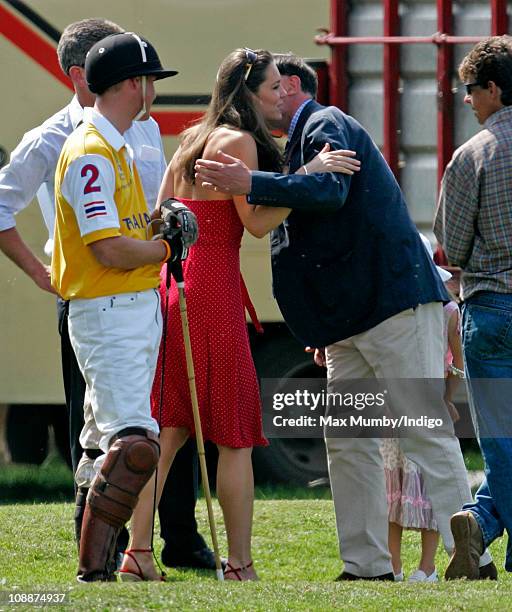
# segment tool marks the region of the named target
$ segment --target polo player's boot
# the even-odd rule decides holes
[[[79,563],[77,580],[81,582],[108,581],[113,579],[111,560],[114,554],[117,537],[122,527],[130,518],[137,503],[139,494],[152,475],[157,465],[159,456],[159,444],[157,435],[141,428],[129,428],[118,433],[115,437],[100,471],[90,487],[84,512],[80,542]]]

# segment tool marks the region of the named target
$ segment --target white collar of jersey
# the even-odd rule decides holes
[[[92,123],[104,138],[114,150],[119,151],[126,143],[125,139],[108,119],[102,115],[95,109],[90,107],[89,107],[83,108],[83,119],[84,123]]]
[[[69,112],[71,123],[74,130],[83,120],[83,116],[84,110],[80,104],[76,95],[72,99],[69,105]]]

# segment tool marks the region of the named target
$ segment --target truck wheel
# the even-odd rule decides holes
[[[10,405],[8,411],[6,433],[6,440],[12,461],[18,463],[26,463],[40,465],[45,459],[48,453],[48,421],[44,406],[28,405],[21,404],[17,405]]]
[[[70,456],[67,412],[65,405],[30,405],[21,404],[8,406],[8,411],[6,429],[6,439],[12,462],[41,465],[49,453],[49,427],[53,427],[55,446],[66,463],[71,467]]]
[[[270,482],[306,486],[312,481],[327,477],[327,466],[325,448],[323,440],[317,439],[310,439],[276,438],[269,440],[270,447],[255,447],[253,458],[255,465],[255,479],[258,484],[262,484]]]
[[[301,486],[309,484],[311,481],[328,477],[326,454],[324,440],[319,438],[271,438],[269,447],[255,447],[253,453],[253,461],[255,480],[258,484],[269,483],[283,483]],[[325,370],[314,365],[311,355],[304,352],[303,348],[291,335],[285,325],[279,324],[266,325],[264,336],[258,336],[250,329],[251,346],[255,363],[259,378],[315,378],[325,377]]]

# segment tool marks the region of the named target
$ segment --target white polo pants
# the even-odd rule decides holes
[[[111,437],[127,427],[139,427],[159,434],[158,423],[151,417],[150,396],[157,360],[162,329],[162,318],[158,291],[152,289],[147,291],[120,294],[90,299],[78,299],[70,301],[69,314],[69,332],[72,345],[87,386],[85,424],[79,440],[84,448],[99,448],[107,454]],[[95,470],[100,468],[104,455],[95,461]]]

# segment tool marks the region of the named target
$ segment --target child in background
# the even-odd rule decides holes
[[[389,536],[389,544],[395,581],[404,581],[401,559],[401,543],[403,529],[419,530],[421,534],[422,552],[418,568],[409,578],[409,582],[438,582],[438,577],[435,567],[435,556],[439,540],[439,535],[430,500],[426,494],[422,475],[416,464],[405,457],[400,449],[398,440],[390,438],[382,440],[381,451],[384,461],[388,504]],[[444,317],[445,375],[446,379],[445,394],[445,401],[451,417],[455,423],[459,417],[453,401],[455,389],[464,376],[462,350],[460,335],[460,325],[459,308],[454,300],[444,306]],[[451,278],[451,274],[438,266],[438,271],[444,283]],[[433,258],[432,248],[427,238],[422,235],[422,239],[429,254]]]

